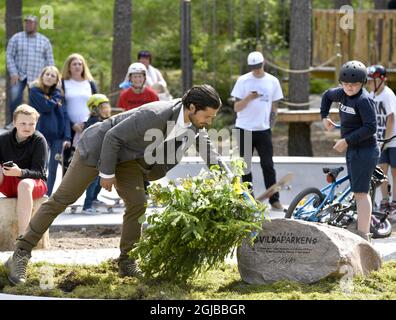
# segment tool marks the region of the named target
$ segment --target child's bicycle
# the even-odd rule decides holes
[[[303,190],[292,200],[286,213],[284,218],[291,218],[317,222],[323,222],[332,225],[344,228],[351,229],[357,225],[357,213],[356,202],[351,191],[349,180],[349,174],[337,180],[338,174],[345,169],[340,167],[331,169],[327,168],[323,168],[323,172],[326,174],[326,178],[329,185],[320,190],[312,187]],[[374,209],[371,216],[371,222],[370,231],[373,235],[373,238],[384,238],[390,236],[392,232],[392,226],[388,218],[389,212],[381,212]],[[371,178],[369,194],[374,208],[375,208],[375,203],[376,189],[384,182],[389,180],[381,169],[377,166]],[[396,138],[396,135],[388,139],[378,140],[378,142],[382,142],[381,153],[387,143]],[[337,194],[335,192],[344,182],[346,185],[342,191]],[[341,127],[336,124],[336,128]]]
[[[285,214],[285,218],[292,218],[315,222],[327,223],[331,225],[351,230],[354,227],[356,227],[357,215],[356,203],[352,193],[348,175],[344,176],[337,180],[339,173],[345,169],[342,166],[337,168],[323,168],[323,171],[326,175],[328,185],[320,190],[318,188],[312,187],[303,190],[292,200]],[[384,238],[389,236],[392,232],[392,226],[388,218],[388,212],[372,211],[370,231],[373,235],[373,238]],[[376,188],[388,179],[381,169],[377,167],[371,179],[369,194],[373,202],[375,201]],[[344,185],[342,191],[336,194],[336,190],[342,185]]]

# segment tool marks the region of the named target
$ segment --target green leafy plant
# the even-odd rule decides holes
[[[154,202],[165,207],[162,212],[157,211],[147,217],[148,226],[144,231],[142,237],[130,254],[133,258],[138,259],[140,267],[147,277],[169,279],[185,281],[211,268],[220,266],[224,261],[241,243],[244,238],[249,238],[253,244],[254,235],[260,230],[265,219],[266,205],[257,202],[248,194],[248,183],[241,183],[240,179],[244,164],[242,160],[233,160],[232,167],[235,176],[232,180],[217,166],[212,166],[210,171],[202,171],[198,176],[185,178],[172,181],[166,186],[155,184],[149,187],[148,191]]]

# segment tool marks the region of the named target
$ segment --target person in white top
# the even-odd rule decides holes
[[[144,64],[145,65],[147,70],[146,75],[146,81],[147,85],[152,86],[156,83],[157,83],[161,84],[165,89],[167,86],[167,84],[159,70],[151,65],[152,56],[150,52],[146,50],[143,50],[138,52],[138,61]]]
[[[381,65],[373,65],[367,68],[368,79],[367,86],[370,91],[371,96],[375,102],[375,105],[377,117],[377,139],[386,139],[390,138],[396,134],[396,125],[395,121],[396,105],[396,97],[393,91],[386,85],[387,75],[386,69]],[[380,157],[379,165],[384,172],[387,173],[390,165],[391,169],[392,181],[396,181],[396,139],[394,139],[387,143],[386,143]],[[392,202],[390,202],[388,191],[388,183],[384,182],[381,186],[382,196],[383,198],[380,204],[380,211],[388,210],[395,211],[396,209],[396,191],[393,184],[392,189]]]
[[[91,95],[97,93],[97,89],[95,83],[85,60],[83,56],[73,52],[65,61],[62,72],[62,88],[64,92],[66,109],[71,123],[73,148],[77,143],[81,134],[85,127],[85,123],[88,119],[90,115],[90,111],[87,106],[87,102]],[[73,150],[67,150],[64,155],[65,161],[65,167],[67,170],[68,163],[70,162]]]
[[[278,101],[283,98],[283,95],[279,80],[272,75],[264,71],[264,58],[261,52],[255,51],[249,54],[247,60],[248,66],[251,71],[239,77],[230,95],[235,99],[234,110],[237,114],[236,124],[236,128],[240,130],[239,148],[240,154],[247,163],[247,168],[242,179],[244,181],[252,182],[251,163],[251,159],[254,149],[256,149],[260,158],[260,163],[263,173],[265,185],[267,189],[276,183],[276,174],[273,161],[272,129],[275,123],[277,112]],[[279,193],[276,193],[268,199],[273,209],[282,210],[283,208],[279,200]]]

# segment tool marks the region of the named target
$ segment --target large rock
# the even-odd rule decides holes
[[[1,197],[0,200],[0,251],[11,251],[15,250],[15,241],[18,236],[18,222],[16,210],[16,198],[7,198]],[[43,236],[36,247],[36,249],[45,249],[49,248],[49,232],[47,231]],[[47,196],[39,199],[34,200],[34,204],[32,214],[33,216],[41,204],[41,203],[47,200]]]
[[[379,254],[370,243],[358,236],[346,230],[324,224],[286,219],[275,219],[263,224],[263,229],[252,246],[245,240],[237,252],[238,267],[242,280],[251,284],[260,284],[283,280],[289,280],[307,283],[313,283],[329,276],[342,278],[345,274],[349,277],[359,274],[367,274],[373,270],[378,270],[381,266],[381,259]]]

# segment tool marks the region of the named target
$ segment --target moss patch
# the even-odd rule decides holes
[[[10,294],[73,298],[126,299],[153,299],[157,300],[168,299],[234,299],[239,300],[250,299],[254,300],[291,299],[299,300],[324,299],[328,300],[373,299],[377,300],[390,299],[396,299],[396,262],[389,262],[384,264],[381,270],[372,273],[366,277],[360,276],[354,278],[348,286],[348,293],[338,279],[326,279],[314,284],[308,285],[290,281],[280,281],[275,283],[263,285],[248,285],[241,280],[236,265],[224,265],[218,269],[208,271],[196,278],[186,283],[178,283],[154,280],[129,278],[119,278],[115,261],[107,261],[97,266],[67,265],[61,265],[38,263],[28,265],[28,281],[24,284],[13,286],[9,285],[4,267],[0,265],[0,292]],[[47,289],[41,287],[43,266],[53,274],[53,288]]]

